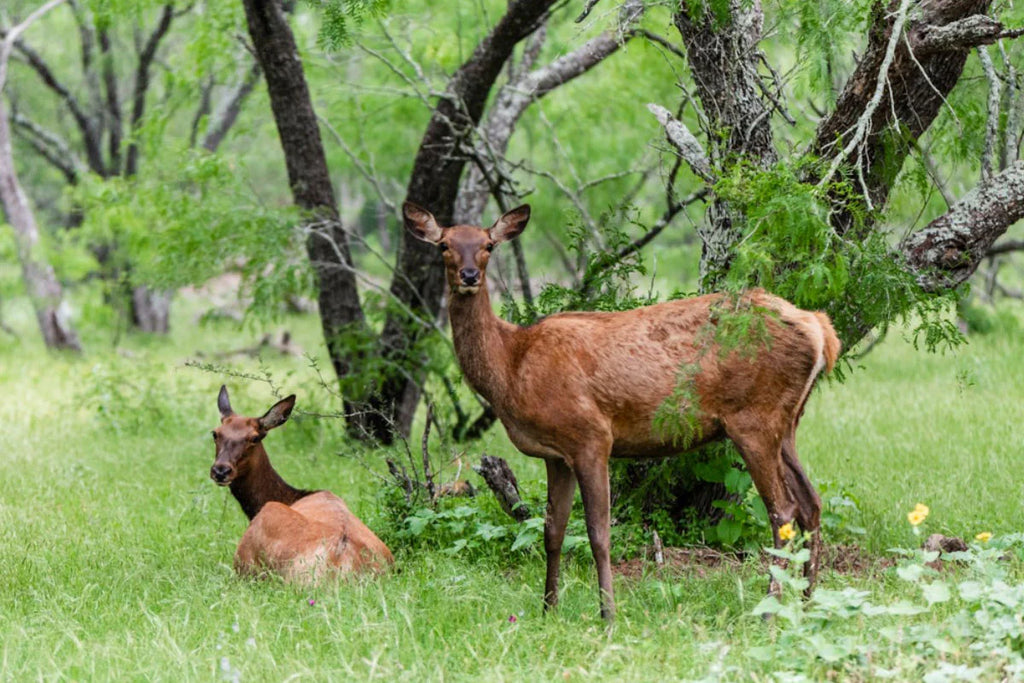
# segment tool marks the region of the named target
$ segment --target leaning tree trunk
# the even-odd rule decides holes
[[[243,0],[250,33],[260,67],[265,75],[272,108],[285,156],[289,181],[295,203],[307,212],[307,253],[316,274],[320,317],[326,344],[338,379],[345,380],[357,359],[342,341],[342,334],[363,327],[364,322],[347,236],[341,224],[316,117],[295,40],[279,2],[275,0]],[[360,416],[364,415],[357,391],[354,398],[349,390],[346,394],[346,412],[356,416],[349,419],[349,429],[358,436],[362,431]]]
[[[39,233],[35,218],[26,196],[18,180],[13,158],[10,125],[3,98],[7,66],[13,44],[18,35],[33,21],[61,1],[57,0],[40,8],[21,24],[11,29],[0,45],[0,203],[14,231],[18,255],[27,292],[32,303],[46,345],[50,348],[81,350],[75,329],[70,324],[68,306],[64,300],[62,288],[51,266],[38,251]]]
[[[479,123],[490,92],[503,67],[517,45],[542,24],[556,0],[513,0],[505,14],[452,77],[430,120],[416,156],[407,192],[408,199],[430,210],[441,225],[451,225],[461,175],[469,158],[462,148],[469,143],[474,129]],[[379,341],[380,353],[388,362],[379,391],[372,399],[371,431],[376,438],[386,443],[392,440],[394,431],[407,436],[421,394],[422,360],[413,357],[417,344],[428,332],[417,319],[435,320],[440,310],[445,280],[439,251],[403,232],[398,261],[390,291],[397,304],[388,315]]]

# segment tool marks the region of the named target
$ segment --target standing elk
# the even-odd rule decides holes
[[[228,486],[250,522],[238,546],[234,560],[235,570],[241,575],[257,575],[267,571],[279,574],[286,580],[300,583],[317,582],[332,573],[379,571],[393,563],[393,557],[386,545],[349,510],[343,500],[329,491],[300,490],[288,485],[273,467],[262,442],[267,433],[287,420],[295,404],[295,395],[291,395],[275,404],[260,418],[244,417],[235,414],[231,407],[226,387],[222,386],[217,400],[222,422],[212,433],[216,448],[216,459],[210,470],[210,478],[220,486]]]
[[[841,345],[826,314],[800,310],[784,300],[757,289],[739,296],[738,305],[757,313],[769,338],[753,355],[740,350],[724,351],[707,338],[719,320],[718,310],[731,300],[721,294],[671,301],[622,312],[576,312],[556,314],[524,328],[499,319],[491,308],[485,272],[493,247],[522,233],[530,217],[529,205],[506,212],[489,230],[465,225],[442,228],[427,210],[407,202],[403,207],[405,225],[416,237],[441,248],[450,292],[448,306],[455,350],[466,381],[492,405],[514,445],[523,453],[546,460],[548,498],[544,535],[547,562],[545,610],[557,604],[560,555],[576,481],[580,487],[588,534],[597,569],[603,617],[611,621],[615,610],[609,553],[610,509],[608,462],[610,457],[639,458],[669,456],[727,436],[735,443],[768,510],[775,547],[781,547],[779,528],[794,519],[810,536],[811,557],[804,570],[812,586],[816,577],[820,550],[820,499],[798,462],[794,431],[819,372],[833,368]],[[658,410],[677,388],[682,367],[694,367],[688,418],[695,422],[694,438],[685,444],[654,425]],[[776,594],[782,589],[774,579],[768,589]]]

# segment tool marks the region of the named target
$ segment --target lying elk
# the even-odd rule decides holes
[[[295,404],[295,396],[291,395],[275,404],[260,418],[243,417],[235,414],[231,407],[226,387],[222,386],[217,400],[222,422],[212,433],[216,446],[216,458],[210,472],[212,480],[220,486],[228,486],[244,512],[251,521],[238,546],[234,560],[235,571],[243,575],[256,575],[268,570],[281,575],[285,580],[300,582],[318,581],[330,572],[342,573],[381,570],[393,562],[392,554],[382,541],[349,510],[343,500],[329,491],[299,490],[286,483],[273,467],[262,442],[267,433],[287,420]]]
[[[609,554],[610,512],[608,458],[645,458],[671,455],[727,436],[735,443],[769,512],[775,547],[781,547],[779,528],[794,519],[810,535],[811,558],[804,569],[812,584],[817,574],[821,500],[800,466],[795,445],[795,429],[815,380],[823,369],[831,370],[841,346],[826,314],[800,310],[784,300],[757,289],[743,294],[736,305],[757,313],[770,339],[752,355],[740,349],[725,353],[707,339],[729,299],[723,294],[667,302],[623,312],[577,312],[552,315],[529,327],[519,327],[498,318],[491,309],[485,272],[493,247],[522,233],[531,213],[527,205],[505,213],[489,230],[464,225],[442,228],[428,211],[408,202],[403,208],[406,227],[418,238],[441,248],[450,294],[448,305],[455,351],[467,382],[492,405],[514,445],[527,455],[546,459],[548,502],[544,533],[547,568],[544,600],[546,609],[557,604],[560,555],[575,486],[579,482],[590,543],[598,574],[602,616],[612,620],[615,611]],[[693,367],[690,419],[696,421],[693,439],[683,446],[673,435],[655,427],[655,414],[676,389],[682,367]],[[777,594],[781,587],[773,580],[769,589]]]

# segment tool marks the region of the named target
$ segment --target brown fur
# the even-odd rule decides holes
[[[752,354],[703,348],[715,305],[729,305],[724,296],[714,294],[616,313],[558,313],[524,329],[495,317],[487,294],[486,268],[493,245],[519,235],[529,218],[529,207],[520,207],[503,215],[489,231],[467,225],[441,229],[425,209],[405,204],[406,225],[417,237],[442,246],[450,292],[449,311],[455,348],[465,378],[492,406],[519,451],[547,460],[548,506],[544,537],[548,563],[545,606],[556,604],[560,554],[575,484],[579,483],[602,596],[602,614],[611,619],[614,612],[609,554],[609,457],[648,457],[678,454],[684,448],[653,428],[654,413],[675,388],[682,365],[698,364],[694,380],[699,403],[699,438],[687,445],[692,448],[726,436],[736,444],[769,511],[775,545],[781,546],[778,529],[793,519],[812,534],[812,558],[805,569],[812,582],[817,570],[821,500],[798,464],[794,431],[816,375],[832,367],[841,348],[826,314],[806,312],[760,289],[742,295],[742,306],[765,312],[763,319],[771,340]]]
[[[296,489],[287,484],[272,466],[262,442],[268,431],[286,421],[295,401],[294,394],[277,403],[261,418],[241,417],[231,410],[226,388],[222,387],[218,402],[222,418],[221,424],[213,433],[216,444],[216,460],[211,469],[211,478],[220,485],[227,485],[251,521],[240,542],[234,558],[235,570],[242,575],[259,575],[269,571],[296,583],[315,583],[329,576],[346,573],[383,570],[393,562],[392,554],[376,535],[351,513],[342,499],[328,491],[309,491]]]

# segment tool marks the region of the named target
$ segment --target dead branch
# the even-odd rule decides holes
[[[430,461],[428,445],[430,431],[433,418],[433,404],[428,404],[425,426],[421,440],[421,447],[423,464],[424,482],[430,499],[434,500],[436,496],[435,486]]]
[[[531,512],[521,499],[516,478],[508,464],[504,459],[498,457],[484,455],[481,459],[480,465],[473,468],[485,481],[494,494],[503,510],[517,521],[522,522],[531,517]]]

